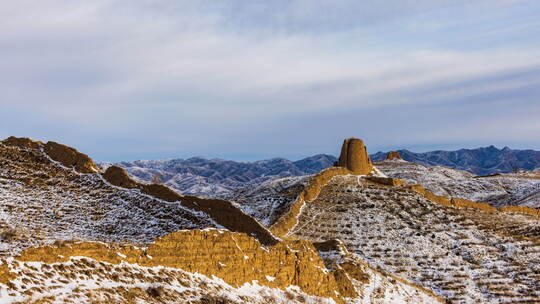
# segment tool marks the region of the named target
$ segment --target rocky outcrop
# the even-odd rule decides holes
[[[355,138],[349,138],[344,140],[339,159],[338,166],[347,168],[349,170],[354,174],[361,175],[365,175],[370,173],[373,169],[373,165],[369,156],[366,148],[362,140]]]
[[[400,160],[402,159],[399,153],[400,152],[395,151],[391,151],[387,153],[386,160]]]
[[[286,241],[270,247],[263,247],[255,239],[244,234],[221,230],[177,231],[160,238],[146,248],[97,242],[58,242],[53,245],[28,249],[10,260],[0,260],[0,292],[25,303],[47,303],[70,302],[65,299],[96,299],[88,302],[111,302],[111,296],[117,303],[176,303],[180,298],[188,303],[365,303],[437,303],[441,300],[430,292],[391,275],[377,271],[350,254],[341,242],[337,240],[316,244],[306,241]],[[215,295],[231,293],[231,288],[240,288],[246,296],[238,298],[220,297]],[[261,287],[267,290],[260,301],[255,301],[248,296],[255,295]],[[228,285],[214,286],[221,280]],[[50,290],[67,290],[60,294]],[[193,293],[210,295],[202,298]],[[187,291],[178,295],[174,290]],[[184,298],[191,296],[191,302]],[[193,289],[194,285],[203,290]],[[110,285],[120,287],[111,289]]]
[[[103,173],[103,177],[109,182],[114,185],[119,187],[131,189],[135,188],[139,185],[137,182],[130,178],[126,170],[122,168],[115,166],[111,166]]]
[[[69,168],[75,168],[75,170],[81,173],[93,173],[101,171],[89,156],[76,150],[76,149],[54,142],[50,141],[45,144],[44,149],[45,153],[54,160],[60,162],[65,166]]]
[[[81,173],[95,173],[101,171],[98,167],[88,155],[80,152],[73,148],[51,141],[44,144],[42,142],[33,140],[29,138],[18,138],[12,136],[1,142],[8,146],[13,146],[30,149],[42,149],[52,160],[59,162],[66,167],[72,168]]]
[[[150,184],[140,183],[130,178],[124,169],[116,166],[111,166],[103,173],[103,177],[110,183],[116,186],[131,189],[138,189],[144,193],[168,202],[180,202],[184,206],[197,211],[201,211],[207,214],[218,224],[232,231],[241,232],[255,236],[263,245],[273,245],[278,241],[271,233],[252,217],[244,213],[230,202],[225,200],[200,198],[193,196],[184,196],[165,186],[160,184]]]
[[[29,138],[20,138],[12,136],[2,141],[2,143],[8,146],[14,146],[23,148],[38,149],[43,145],[43,143]]]
[[[291,241],[281,242],[274,246],[265,248],[255,239],[244,234],[221,230],[195,230],[176,232],[158,239],[145,250],[130,246],[108,245],[101,243],[68,243],[25,250],[16,260],[24,262],[44,262],[48,264],[69,261],[71,257],[86,257],[113,264],[119,264],[123,261],[145,267],[163,267],[178,268],[193,273],[199,273],[209,277],[215,276],[236,287],[257,280],[260,285],[282,289],[297,285],[304,293],[333,299],[343,304],[333,272],[327,270],[317,251],[311,243],[306,241]],[[12,278],[14,274],[4,271],[3,275]]]

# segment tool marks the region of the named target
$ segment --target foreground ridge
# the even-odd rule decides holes
[[[122,168],[110,167],[104,172],[97,168],[89,157],[72,148],[58,144],[46,144],[28,139],[10,138],[0,143],[0,195],[2,199],[0,223],[4,229],[1,236],[5,242],[0,249],[0,298],[4,302],[45,303],[116,302],[137,303],[141,301],[152,303],[174,302],[199,303],[231,301],[241,303],[265,303],[277,301],[284,303],[353,303],[374,302],[387,303],[404,302],[433,303],[441,300],[431,292],[404,280],[397,280],[389,274],[375,270],[345,250],[301,240],[281,241],[251,217],[242,212],[231,202],[182,195],[160,184],[146,184],[132,180]]]

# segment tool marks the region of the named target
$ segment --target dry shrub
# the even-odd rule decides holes
[[[147,289],[147,293],[152,297],[157,298],[161,297],[164,293],[164,288],[161,286],[152,286]]]
[[[11,241],[17,238],[18,234],[16,230],[12,228],[6,228],[0,231],[0,238],[4,241]]]
[[[233,303],[226,298],[227,297],[220,296],[203,296],[200,300],[199,304],[226,304]]]

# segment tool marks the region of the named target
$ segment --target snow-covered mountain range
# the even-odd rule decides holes
[[[129,174],[141,180],[146,181],[158,180],[164,184],[185,194],[221,196],[229,194],[232,190],[251,185],[255,185],[270,180],[283,177],[308,175],[316,173],[333,165],[336,160],[335,156],[320,154],[293,162],[282,158],[277,158],[252,162],[240,162],[218,159],[206,159],[198,157],[186,159],[154,160],[144,160],[129,162],[122,162],[113,164],[128,170]],[[100,163],[101,168],[108,168],[112,163]]]
[[[310,175],[332,166],[337,159],[334,155],[320,154],[296,161],[292,161],[282,158],[277,158],[252,162],[241,162],[219,159],[207,159],[199,157],[184,159],[150,160],[126,161],[114,164],[127,170],[129,174],[142,181],[158,181],[185,194],[218,197],[228,197],[234,190],[280,178]],[[461,173],[453,173],[471,178],[476,175],[489,175],[499,173],[507,173],[519,170],[532,170],[540,166],[540,152],[532,150],[512,150],[508,148],[498,149],[493,146],[484,148],[472,149],[463,149],[456,151],[436,151],[421,153],[416,153],[405,150],[398,150],[401,157],[405,160],[423,165],[424,171],[428,171],[427,167],[438,166],[468,171]],[[386,153],[379,152],[370,156],[375,161],[380,161],[386,159]],[[500,187],[490,195],[503,194],[504,190]],[[113,163],[104,162],[99,164],[102,168],[110,167]]]
[[[421,153],[417,153],[406,150],[397,150],[404,160],[432,166],[441,166],[468,171],[477,175],[487,175],[499,173],[508,173],[517,170],[533,170],[540,167],[540,151],[530,150],[516,150],[506,147],[499,149],[493,146],[474,149],[462,149],[454,151],[444,151],[440,150]],[[381,161],[385,159],[387,154],[386,152],[379,152],[371,155],[372,161]]]

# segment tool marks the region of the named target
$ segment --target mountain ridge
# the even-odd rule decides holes
[[[150,181],[157,178],[164,184],[186,194],[197,195],[204,195],[211,193],[221,196],[227,194],[232,190],[249,185],[261,183],[272,179],[293,176],[300,176],[314,174],[333,165],[337,159],[333,156],[324,154],[320,154],[305,158],[293,162],[283,158],[276,158],[251,162],[239,162],[230,160],[214,159],[207,159],[199,157],[184,159],[150,160],[142,160],[130,162],[108,163],[98,164],[104,169],[114,165],[124,168],[131,175],[143,181]]]
[[[218,197],[223,197],[240,188],[265,182],[273,179],[314,174],[334,165],[338,160],[335,156],[327,154],[319,154],[294,161],[283,158],[273,158],[264,160],[245,162],[213,158],[193,157],[184,159],[178,158],[174,159],[125,161],[116,163],[104,162],[97,164],[105,169],[114,164],[125,169],[134,177],[144,181],[150,181],[157,179],[166,185],[186,194],[197,195],[206,195],[211,194]],[[472,149],[463,149],[452,151],[439,150],[421,153],[417,153],[404,149],[396,151],[405,160],[429,166],[443,166],[454,169],[463,170],[479,175],[488,175],[500,173],[507,173],[517,170],[539,170],[540,164],[540,151],[530,150],[514,150],[507,147],[499,149],[494,146]],[[382,161],[386,159],[387,152],[378,152],[369,156],[374,161]]]
[[[461,149],[452,151],[438,150],[418,153],[403,149],[397,151],[404,160],[418,163],[423,165],[436,166],[444,166],[454,169],[465,170],[478,175],[487,175],[501,173],[509,173],[518,170],[525,170],[530,171],[540,167],[540,151],[529,149],[524,150],[512,149],[506,146],[501,149],[499,149],[492,145],[473,149]],[[373,161],[382,161],[386,158],[387,152],[378,152],[371,155]]]

